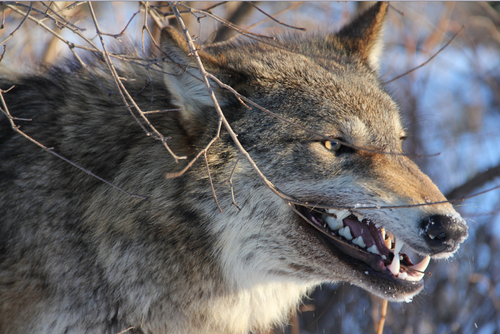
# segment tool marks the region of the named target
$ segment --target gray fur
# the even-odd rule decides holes
[[[85,69],[75,66],[49,69],[33,75],[0,79],[0,89],[16,87],[4,95],[12,116],[33,119],[17,122],[24,132],[74,162],[130,192],[147,196],[147,200],[130,197],[54,157],[12,131],[4,116],[0,122],[0,333],[116,333],[129,329],[128,333],[245,333],[263,330],[286,321],[306,293],[321,283],[347,281],[391,300],[406,300],[422,290],[421,284],[402,284],[365,274],[364,267],[324,240],[284,202],[263,185],[246,160],[239,160],[233,181],[239,211],[232,203],[228,182],[216,190],[223,212],[217,211],[203,158],[179,178],[165,179],[165,174],[181,170],[187,161],[176,163],[160,143],[146,136],[122,104],[110,76],[96,70],[100,84]],[[280,48],[254,42],[208,46],[202,55],[207,68],[251,100],[301,125],[355,145],[383,151],[400,152],[402,127],[398,107],[378,80],[375,61],[387,5],[379,3],[338,35],[281,37],[277,42]],[[242,143],[265,174],[281,191],[300,200],[331,206],[351,206],[357,203],[380,205],[403,205],[445,200],[435,185],[405,156],[372,153],[360,150],[339,154],[327,150],[319,138],[284,123],[256,109],[247,110],[230,93],[216,89],[224,112]],[[187,47],[177,32],[167,28],[162,35],[166,75],[130,64],[120,76],[138,80],[124,82],[142,110],[156,110],[181,107],[181,111],[151,115],[150,120],[168,139],[174,153],[192,158],[214,136],[218,118],[193,70],[181,71],[193,61],[185,53]],[[467,235],[464,231],[453,250],[433,254],[424,240],[418,223],[430,215],[453,215],[462,230],[467,228],[450,204],[387,210],[356,210],[387,229],[421,255],[450,256]],[[216,187],[228,179],[240,154],[225,131],[207,154],[211,173]]]

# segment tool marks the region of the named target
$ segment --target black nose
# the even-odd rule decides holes
[[[445,252],[453,252],[457,250],[460,243],[464,241],[468,235],[467,226],[462,219],[441,215],[433,215],[423,220],[422,226],[423,230],[422,233],[428,245],[432,250],[434,254]]]

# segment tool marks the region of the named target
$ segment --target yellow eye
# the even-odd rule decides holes
[[[341,145],[339,142],[333,141],[325,141],[324,144],[325,148],[326,148],[331,151],[336,151],[340,149]]]

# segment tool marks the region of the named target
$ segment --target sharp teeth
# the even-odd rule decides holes
[[[338,230],[339,234],[348,240],[352,240],[353,238],[351,234],[349,226],[344,227],[346,228],[342,228]]]
[[[363,238],[360,236],[358,237],[353,240],[352,239],[352,243],[357,245],[361,247],[361,248],[365,248],[366,247],[366,243],[365,245]]]
[[[384,242],[387,248],[390,249],[392,248],[392,242],[390,238],[388,238],[384,240]]]
[[[386,235],[385,228],[381,228],[381,231],[383,239],[384,241],[386,239]]]
[[[409,276],[408,275],[407,273],[403,271],[404,272],[399,273],[399,275],[397,277],[401,279],[405,279]]]
[[[342,220],[347,217],[351,214],[348,210],[343,210],[327,209],[326,212],[330,214],[332,214],[336,216],[338,220]]]
[[[399,273],[400,267],[400,263],[399,258],[395,256],[391,264],[388,266],[387,267],[391,272],[394,275],[398,275]]]
[[[366,250],[369,252],[375,254],[380,254],[380,252],[379,252],[377,247],[375,246],[377,245],[373,245]]]
[[[357,218],[360,222],[364,219],[364,216],[360,214],[356,213],[353,213]]]
[[[430,257],[428,254],[422,261],[417,264],[416,264],[413,266],[409,266],[410,269],[416,270],[420,272],[424,272],[428,266],[428,265],[430,261]]]
[[[392,263],[388,266],[386,267],[393,273],[396,277],[399,273],[400,269],[400,264],[399,253],[404,244],[403,242],[397,239],[395,239],[395,243],[394,256]]]
[[[395,258],[399,258],[399,254],[404,244],[405,243],[395,238],[395,246],[394,250]]]
[[[408,275],[405,279],[405,280],[410,281],[420,281],[425,275],[421,273],[412,273],[412,275]]]
[[[343,227],[343,223],[342,220],[338,220],[330,216],[328,216],[325,218],[326,222],[331,230],[336,231],[342,228]]]
[[[331,215],[334,215],[336,218],[337,214],[338,211],[334,209],[326,209],[326,212]]]

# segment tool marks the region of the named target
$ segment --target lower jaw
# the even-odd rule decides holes
[[[393,275],[381,264],[377,268],[376,261],[382,261],[374,254],[367,254],[371,259],[372,266],[359,259],[352,257],[342,250],[342,243],[336,244],[326,237],[319,231],[315,229],[308,223],[301,219],[300,224],[305,226],[314,234],[316,238],[320,239],[325,246],[329,248],[329,252],[333,252],[335,257],[346,267],[352,269],[352,276],[343,278],[341,280],[359,287],[384,299],[396,302],[408,302],[423,289],[424,285],[423,280],[415,281],[410,281],[399,279]],[[350,247],[346,244],[345,247]],[[333,276],[336,276],[334,272]]]

